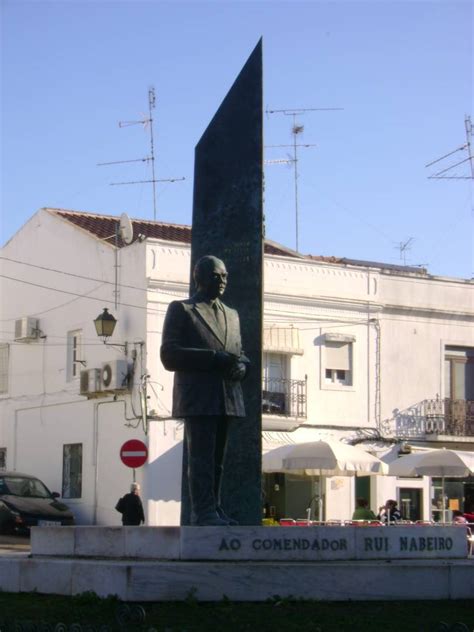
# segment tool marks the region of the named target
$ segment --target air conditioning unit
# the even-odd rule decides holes
[[[25,341],[25,342],[39,339],[39,320],[35,318],[29,317],[24,317],[19,319],[15,320],[15,333],[14,337],[15,341]]]
[[[93,368],[93,369],[80,370],[80,395],[84,395],[89,398],[93,397],[97,397],[101,395],[101,369]]]
[[[101,373],[101,386],[103,391],[112,392],[129,391],[129,370],[128,361],[121,359],[103,363]]]

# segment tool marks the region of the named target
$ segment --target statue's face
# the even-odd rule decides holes
[[[199,277],[199,289],[210,299],[214,299],[220,297],[224,294],[226,288],[228,275],[224,263],[218,259],[214,259],[209,261],[206,266],[201,269]]]

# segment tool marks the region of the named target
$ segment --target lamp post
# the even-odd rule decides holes
[[[104,308],[102,313],[93,321],[97,334],[103,341],[104,345],[108,346],[122,348],[126,357],[128,354],[128,343],[122,344],[107,343],[108,338],[113,335],[117,321],[113,315],[109,313],[108,308]],[[139,417],[134,417],[134,419],[142,417],[145,435],[148,431],[147,424],[147,403],[148,398],[147,393],[147,380],[150,376],[145,373],[141,378],[141,383],[140,387],[142,415]],[[133,364],[132,372],[133,374],[137,356],[136,346],[140,347],[142,363],[144,356],[144,350],[145,342],[141,341],[136,341],[132,343],[134,348],[131,352],[131,357]]]
[[[117,321],[113,315],[108,312],[108,308],[104,308],[102,313],[94,320],[94,323],[96,330],[98,336],[103,338],[104,345],[106,344],[107,338],[113,334]]]
[[[104,308],[102,313],[94,320],[94,324],[96,329],[97,335],[103,339],[103,343],[108,346],[112,346],[124,349],[125,355],[127,355],[127,343],[123,344],[108,343],[107,340],[113,334],[117,321],[117,320],[113,315],[108,312],[108,308]]]

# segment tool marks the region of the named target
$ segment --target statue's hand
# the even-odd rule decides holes
[[[233,380],[234,381],[240,381],[244,379],[246,372],[246,364],[242,362],[239,361],[230,369],[229,374],[229,379]]]
[[[231,370],[235,365],[237,361],[237,357],[234,355],[225,351],[216,351],[214,356],[216,366],[219,370],[223,372],[227,372]]]

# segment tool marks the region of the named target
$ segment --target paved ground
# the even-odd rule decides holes
[[[7,552],[25,552],[29,553],[31,549],[29,537],[22,536],[8,535],[0,535],[0,554],[4,554]]]

